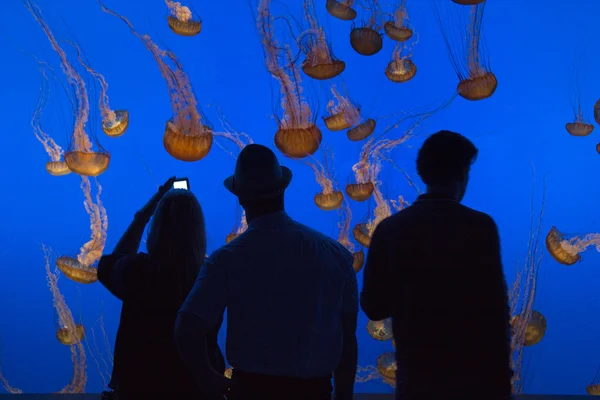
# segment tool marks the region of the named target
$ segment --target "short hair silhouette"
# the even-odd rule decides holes
[[[153,216],[149,231],[146,245],[148,253],[152,260],[158,263],[159,273],[163,278],[172,277],[167,281],[175,287],[164,287],[166,293],[175,293],[173,300],[176,304],[181,304],[187,296],[193,285],[205,258],[206,252],[206,242],[205,221],[202,209],[196,197],[191,191],[183,189],[171,189],[160,201]]]
[[[432,185],[448,183],[462,179],[476,158],[479,151],[470,140],[458,133],[446,130],[442,130],[432,135],[426,139],[418,153],[417,162],[417,172],[426,185]]]

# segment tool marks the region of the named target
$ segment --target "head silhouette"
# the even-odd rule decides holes
[[[241,151],[237,160],[234,174],[225,180],[224,184],[227,189],[238,197],[240,203],[246,212],[246,217],[248,221],[258,216],[284,210],[284,193],[292,178],[292,172],[286,167],[280,165],[273,151],[263,145],[255,144],[249,144]]]
[[[470,140],[460,134],[443,129],[427,138],[419,151],[417,159],[417,171],[422,180],[427,186],[427,192],[446,195],[460,202],[465,194],[468,181],[470,168],[477,156],[478,150]]]
[[[158,263],[161,278],[168,279],[168,284],[173,284],[175,288],[169,288],[169,293],[174,289],[176,293],[174,301],[182,303],[191,289],[205,258],[206,250],[206,242],[205,223],[202,208],[193,193],[188,190],[178,189],[173,189],[166,193],[159,203],[153,217],[148,235],[147,244],[148,253],[151,259]]]

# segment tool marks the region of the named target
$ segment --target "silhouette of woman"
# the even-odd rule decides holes
[[[178,356],[173,339],[174,324],[178,310],[190,291],[205,259],[206,247],[205,222],[201,206],[191,191],[180,189],[171,189],[176,178],[170,178],[135,216],[132,222],[115,247],[111,255],[103,255],[98,266],[98,279],[109,291],[123,302],[120,322],[115,343],[113,371],[109,387],[114,390],[118,399],[147,398],[161,394],[166,398],[189,399],[210,399],[200,392],[198,387]],[[210,335],[208,353],[215,371],[225,371],[224,359],[216,341],[220,323]],[[152,221],[147,241],[147,253],[137,252],[145,227],[152,217]]]

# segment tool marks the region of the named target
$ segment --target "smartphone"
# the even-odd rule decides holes
[[[180,189],[189,190],[189,183],[188,178],[180,178],[182,179],[177,179],[173,184],[173,189]]]

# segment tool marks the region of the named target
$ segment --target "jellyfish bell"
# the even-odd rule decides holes
[[[586,391],[588,395],[593,396],[600,396],[600,384],[591,384],[586,387]]]
[[[350,128],[352,125],[347,119],[344,111],[340,111],[340,112],[323,118],[325,124],[328,130],[334,132],[339,131]]]
[[[194,20],[192,17],[192,12],[187,6],[183,6],[179,3],[170,1],[166,1],[167,5],[171,11],[171,15],[167,17],[168,24],[171,30],[175,33],[182,36],[194,36],[199,34],[202,28],[202,21],[199,19]]]
[[[364,265],[365,259],[365,255],[363,250],[362,249],[357,252],[353,252],[353,268],[356,273],[360,272],[362,269]]]
[[[355,201],[362,202],[370,198],[374,190],[374,186],[372,182],[367,182],[364,183],[347,184],[345,189],[347,194],[351,199]]]
[[[379,374],[385,379],[383,380],[395,381],[396,377],[397,363],[396,365],[395,354],[394,352],[387,352],[380,355],[377,360],[378,370]]]
[[[371,27],[355,27],[351,30],[350,37],[350,42],[353,49],[359,54],[366,56],[371,56],[377,54],[382,49],[383,43],[382,35]]]
[[[457,87],[457,91],[460,96],[471,101],[483,100],[492,96],[496,90],[498,84],[496,76],[491,72],[486,72],[486,73],[469,77],[460,81]]]
[[[348,21],[354,20],[357,16],[357,12],[352,8],[348,4],[347,6],[348,1],[326,0],[326,8],[329,14],[341,20]]]
[[[57,176],[63,176],[71,173],[71,171],[68,166],[66,162],[62,161],[51,161],[47,162],[45,167],[47,171],[50,175]]]
[[[370,245],[371,236],[368,228],[367,224],[363,223],[359,223],[354,227],[353,231],[353,235],[356,241],[364,247],[368,248]]]
[[[600,125],[600,100],[599,100],[595,103],[594,108],[594,118],[596,122],[596,123]]]
[[[163,139],[163,144],[167,152],[174,158],[181,161],[192,162],[201,160],[208,154],[212,146],[213,140],[212,129],[206,125],[198,123],[199,129],[191,129],[187,132],[184,132],[171,120],[167,122]]]
[[[358,125],[352,128],[347,131],[347,135],[348,139],[355,142],[363,140],[370,136],[374,131],[376,127],[376,120],[370,118]]]
[[[552,227],[548,234],[546,238],[546,246],[550,254],[555,260],[561,264],[566,265],[572,265],[578,262],[582,257],[577,253],[573,253],[568,251],[562,246],[562,242],[565,240],[562,234],[556,227]]]
[[[103,119],[102,124],[102,129],[105,134],[110,137],[118,137],[123,135],[127,129],[129,124],[129,112],[126,110],[114,110],[114,118],[107,118]]]
[[[367,330],[369,334],[373,339],[381,341],[385,341],[389,340],[393,337],[392,328],[392,322],[390,318],[379,321],[370,320],[367,325]]]
[[[545,334],[547,327],[547,323],[545,317],[538,311],[534,310],[526,326],[524,336],[525,334],[523,346],[532,346],[539,343],[543,338]],[[513,328],[518,325],[522,316],[518,315],[511,318],[511,325]]]
[[[100,175],[107,170],[110,160],[110,154],[106,152],[86,152],[73,150],[65,153],[64,158],[65,162],[70,170],[75,173],[81,175],[95,177]]]
[[[75,333],[70,327],[65,327],[58,329],[56,333],[56,337],[59,342],[64,345],[70,346],[81,342],[85,335],[85,330],[82,324],[77,324],[75,327]]]
[[[344,61],[334,59],[330,59],[332,60],[316,64],[305,61],[303,64],[302,69],[305,74],[310,77],[317,80],[326,80],[331,79],[341,74],[345,69],[346,65]]]
[[[384,30],[387,36],[391,39],[399,42],[403,42],[409,40],[413,35],[413,31],[409,27],[403,26],[398,27],[391,21],[389,21],[384,24]]]
[[[596,146],[596,150],[600,155],[600,144],[599,142]]]
[[[328,194],[320,193],[315,195],[314,201],[318,208],[325,211],[330,211],[335,210],[340,208],[344,199],[344,197],[341,191],[335,191]]]
[[[385,73],[386,77],[391,81],[395,83],[403,83],[407,82],[413,78],[416,74],[417,68],[413,61],[407,58],[403,59],[397,60],[391,60],[386,68]]]
[[[56,259],[56,265],[61,272],[70,279],[78,283],[87,284],[93,283],[97,281],[97,269],[88,266],[81,263],[77,259],[67,256],[62,256]]]
[[[590,135],[594,129],[594,125],[583,122],[575,121],[577,122],[567,123],[566,128],[567,132],[573,136],[583,137]]]
[[[283,154],[291,158],[303,158],[313,154],[318,150],[322,140],[322,134],[319,128],[316,125],[312,124],[307,127],[297,127],[290,128],[280,127],[275,134],[275,145]]]

